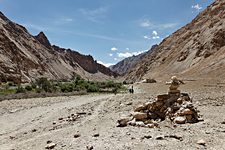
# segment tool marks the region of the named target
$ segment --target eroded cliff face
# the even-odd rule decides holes
[[[157,48],[143,58],[130,73],[126,74],[126,79],[133,80],[138,80],[143,78],[165,76],[169,75],[176,74],[184,76],[201,77],[223,77],[225,74],[224,70],[225,68],[225,0],[216,0],[213,4],[209,6],[202,12],[190,23],[180,29],[161,42]]]
[[[112,72],[107,68],[99,64],[94,60],[92,56],[88,55],[89,56],[83,55],[75,51],[68,49],[64,49],[57,46],[51,46],[49,41],[45,34],[41,32],[36,36],[30,35],[26,28],[11,21],[0,12],[0,81],[27,82],[29,82],[43,76],[54,80],[65,79],[67,80],[71,78],[75,75],[79,75],[84,78],[92,79],[96,80],[101,79],[107,79],[115,77],[117,74]]]

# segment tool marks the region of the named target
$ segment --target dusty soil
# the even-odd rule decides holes
[[[153,100],[156,95],[167,93],[167,87],[162,80],[154,84],[143,83],[134,85],[135,90],[135,94],[119,94],[115,95],[111,94],[105,95],[95,94],[80,96],[71,96],[61,97],[41,98],[14,100],[7,100],[0,102],[0,150],[38,150],[45,149],[47,142],[51,141],[56,144],[54,150],[84,150],[93,146],[93,149],[100,150],[119,150],[123,149],[127,150],[168,149],[205,149],[220,150],[225,149],[225,85],[223,82],[214,80],[200,80],[196,81],[186,81],[186,84],[181,87],[182,92],[187,92],[193,98],[193,102],[203,116],[204,121],[199,123],[191,124],[175,125],[165,121],[160,123],[160,128],[142,128],[129,126],[125,127],[116,127],[116,122],[122,114],[128,114],[137,103],[149,101]],[[74,121],[66,121],[67,117],[77,113],[81,115]],[[200,145],[196,142],[201,139],[205,141],[206,145]]]

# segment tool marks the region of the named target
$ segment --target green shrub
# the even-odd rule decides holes
[[[97,84],[89,84],[87,88],[87,92],[99,92],[99,88]]]
[[[36,83],[40,89],[45,91],[46,92],[52,92],[53,91],[53,87],[51,82],[46,78],[42,78],[44,77],[40,78],[36,81]]]
[[[28,85],[24,88],[28,91],[32,91],[32,87],[29,85]]]
[[[64,83],[66,84],[62,84],[60,88],[62,92],[72,92],[74,89],[74,87],[72,83]]]
[[[25,93],[26,92],[25,88],[21,87],[23,86],[18,86],[16,89],[16,93]]]

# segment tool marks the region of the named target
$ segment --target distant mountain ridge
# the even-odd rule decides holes
[[[114,65],[109,67],[112,71],[117,73],[121,75],[124,75],[130,72],[137,64],[141,62],[142,58],[146,57],[144,56],[146,55],[156,48],[159,45],[155,44],[157,45],[153,45],[150,50],[147,51],[136,56],[133,56],[126,58]]]
[[[53,80],[67,80],[73,77],[78,75],[84,78],[94,80],[111,79],[117,76],[117,74],[113,72],[108,68],[100,64],[89,55],[83,55],[78,52],[68,49],[61,48],[57,46],[51,45],[46,35],[42,31],[36,36],[30,35],[26,28],[9,20],[1,11],[0,13],[0,81],[27,82],[34,80],[40,77],[46,77]]]
[[[140,62],[129,72],[123,77],[127,80],[131,80],[135,81],[147,78],[152,78],[167,77],[172,75],[176,75],[185,77],[202,78],[224,78],[225,74],[225,8],[225,0],[217,0],[209,6],[202,12],[190,23],[178,30],[168,37],[161,42],[157,48],[156,48],[150,53],[144,56]]]

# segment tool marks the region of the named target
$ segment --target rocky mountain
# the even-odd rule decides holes
[[[183,77],[204,78],[224,78],[225,72],[225,6],[225,0],[217,0],[209,6],[202,12],[190,23],[180,29],[162,41],[157,48],[147,55],[125,76],[127,80],[137,80],[150,77],[153,78],[175,75],[179,75]]]
[[[41,32],[36,36],[32,36],[24,27],[9,20],[4,14],[0,12],[0,81],[27,82],[29,82],[37,78],[42,77],[47,77],[54,80],[65,79],[69,79],[77,75],[79,75],[84,78],[93,80],[114,78],[117,74],[113,72],[109,69],[98,63],[90,55],[86,56],[79,53],[70,49],[66,49],[56,46],[52,46],[49,41],[45,34]]]
[[[126,58],[114,65],[109,67],[112,71],[117,73],[121,75],[125,75],[125,74],[130,72],[132,68],[133,68],[148,54],[155,49],[158,45],[153,45],[149,51],[142,53],[136,56],[133,56]]]

